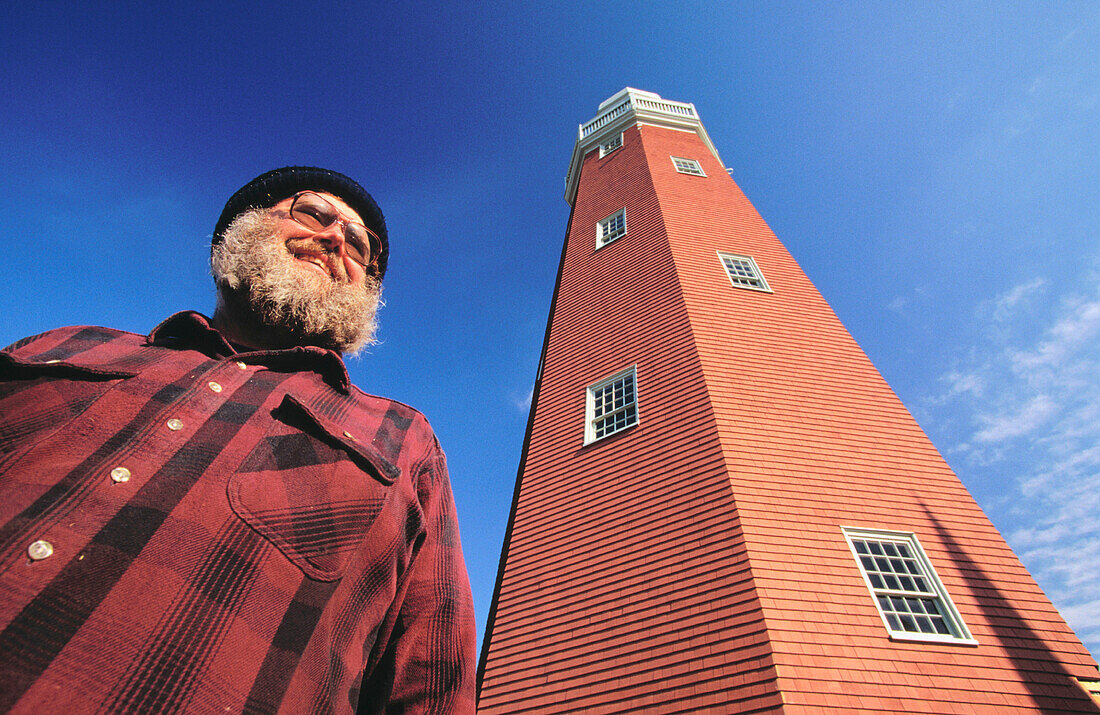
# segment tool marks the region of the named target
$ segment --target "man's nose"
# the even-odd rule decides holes
[[[315,239],[321,242],[334,251],[342,254],[345,241],[344,236],[344,229],[339,221],[335,221],[324,229],[315,234]]]

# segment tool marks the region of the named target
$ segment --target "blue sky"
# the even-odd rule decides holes
[[[349,366],[361,388],[410,403],[428,414],[448,454],[480,627],[488,611],[568,209],[562,186],[578,124],[594,116],[598,103],[628,85],[694,104],[727,167],[1094,654],[1100,652],[1100,100],[1100,7],[1093,3],[640,3],[613,1],[522,4],[267,3],[250,7],[239,3],[22,3],[6,10],[5,42],[0,47],[0,182],[8,207],[0,344],[63,324],[101,324],[144,333],[176,309],[214,307],[207,262],[209,235],[227,196],[255,174],[290,163],[318,164],[350,174],[373,193],[387,215],[392,248],[379,345]]]

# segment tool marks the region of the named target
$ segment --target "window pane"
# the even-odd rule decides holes
[[[866,578],[879,609],[891,632],[897,635],[908,634],[970,640],[972,639],[950,604],[949,598],[912,535],[895,532],[882,532],[886,538],[879,540],[866,537],[866,532],[857,538],[849,538],[858,566]]]
[[[738,256],[721,253],[718,254],[732,284],[736,286],[752,288],[762,290],[771,291],[762,277],[752,258],[747,256]]]
[[[597,439],[626,428],[637,422],[637,404],[635,385],[635,373],[632,369],[626,373],[588,388],[591,411],[588,417],[591,437],[585,440]]]

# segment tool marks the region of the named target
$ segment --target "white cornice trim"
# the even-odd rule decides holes
[[[665,100],[654,93],[627,87],[601,103],[596,117],[578,127],[578,134],[566,179],[565,199],[570,205],[574,204],[581,165],[585,155],[609,137],[632,125],[642,123],[696,133],[715,157],[721,164],[721,159],[700,120],[694,104]]]

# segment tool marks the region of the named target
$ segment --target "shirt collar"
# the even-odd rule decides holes
[[[232,345],[211,325],[210,320],[201,314],[193,311],[184,311],[172,315],[152,330],[147,337],[147,344],[176,349],[195,349],[214,359],[223,359],[231,356],[240,361],[253,364],[261,364],[271,369],[283,371],[299,371],[308,370],[318,373],[326,383],[345,394],[350,393],[350,381],[344,362],[338,354],[331,350],[313,346],[296,346],[288,349],[274,350],[239,351]]]

